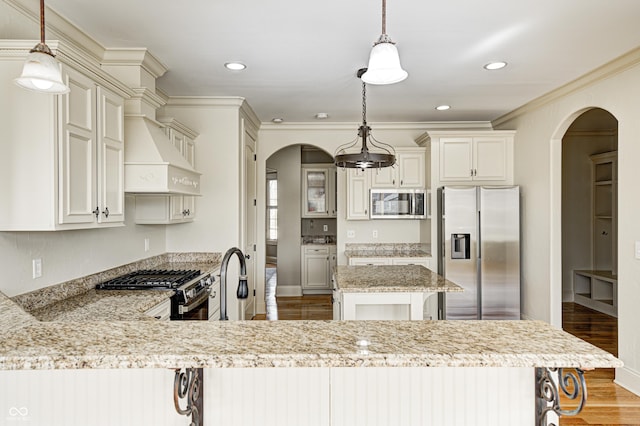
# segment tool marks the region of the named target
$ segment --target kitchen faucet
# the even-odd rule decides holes
[[[237,290],[237,299],[246,299],[248,296],[248,289],[245,257],[240,249],[236,247],[233,247],[226,252],[223,258],[220,268],[220,321],[228,320],[227,313],[226,288],[226,278],[228,263],[234,253],[238,256],[240,263],[240,267],[239,284]]]

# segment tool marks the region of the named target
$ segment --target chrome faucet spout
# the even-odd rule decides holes
[[[223,321],[228,320],[227,311],[226,288],[226,278],[229,260],[235,253],[240,261],[240,269],[239,284],[236,295],[238,299],[246,299],[248,296],[248,289],[245,257],[240,249],[236,247],[233,247],[226,252],[223,258],[220,268],[220,320]]]

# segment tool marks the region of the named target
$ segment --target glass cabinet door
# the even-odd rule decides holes
[[[306,199],[306,205],[305,210],[307,214],[314,215],[327,215],[327,170],[307,170],[305,173]]]

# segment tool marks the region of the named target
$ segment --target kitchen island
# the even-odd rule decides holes
[[[556,367],[585,369],[619,367],[623,364],[612,355],[540,321],[246,321],[228,322],[186,321],[118,321],[40,322],[0,293],[0,323],[3,343],[0,347],[0,416],[24,415],[34,424],[58,425],[113,424],[186,425],[188,420],[174,411],[173,392],[176,369],[204,369],[204,424],[264,425],[449,424],[500,425],[535,424],[536,372],[540,374]]]
[[[396,320],[408,319],[413,320],[424,320],[423,308],[427,299],[441,292],[459,292],[464,291],[461,287],[421,265],[379,265],[345,266],[340,265],[335,268],[333,277],[334,301],[334,319],[353,320],[385,319]]]

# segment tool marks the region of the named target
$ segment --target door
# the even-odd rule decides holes
[[[252,319],[256,312],[255,293],[256,276],[255,265],[256,239],[257,220],[256,193],[257,186],[256,179],[256,139],[245,127],[245,122],[243,118],[241,121],[243,138],[244,154],[244,178],[245,196],[244,203],[245,207],[243,228],[244,228],[243,244],[246,261],[246,270],[247,274],[249,295],[244,304],[244,319]]]
[[[519,224],[519,187],[492,188],[480,187],[480,233],[482,237],[480,247],[481,319],[505,319],[516,320],[520,319],[520,250],[519,237],[520,233]]]
[[[459,138],[440,138],[440,181],[444,182],[451,181],[471,181],[473,172],[473,140],[469,137],[463,137]]]
[[[97,161],[96,144],[96,87],[93,81],[87,77],[69,68],[66,74],[66,82],[71,91],[67,95],[59,96],[60,125],[61,123],[59,153],[60,170],[59,195],[59,223],[95,223],[96,217],[94,211],[98,205],[97,192],[97,176],[96,165]]]
[[[98,223],[119,222],[124,222],[124,111],[124,101],[121,97],[99,86],[97,90],[99,116],[98,120],[98,181],[100,185],[99,198],[100,214],[98,218]]]
[[[506,138],[502,137],[476,137],[474,140],[473,150],[474,172],[474,180],[495,181],[505,181],[507,177],[506,163],[507,147]]]
[[[477,243],[478,239],[477,224],[478,217],[477,200],[477,192],[475,187],[444,187],[443,192],[444,209],[442,218],[444,232],[443,236],[444,240],[444,277],[465,289],[462,293],[448,293],[445,297],[445,320],[473,320],[479,318],[478,305],[478,276]]]

